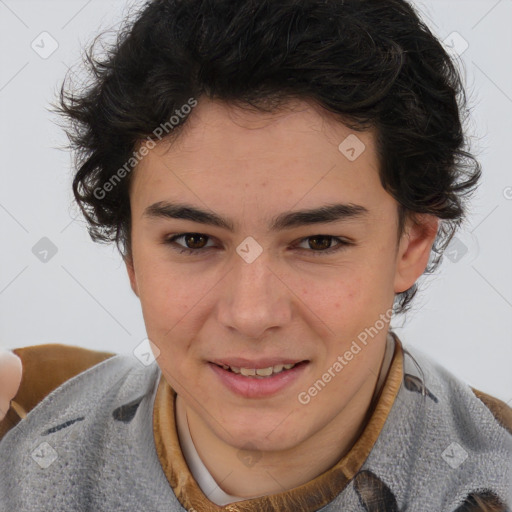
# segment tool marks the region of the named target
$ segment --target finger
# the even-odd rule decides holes
[[[22,378],[22,360],[15,354],[8,351],[0,350],[0,421],[5,416],[10,406],[10,402],[16,395],[19,389]]]

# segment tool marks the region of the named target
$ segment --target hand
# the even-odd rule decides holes
[[[11,352],[0,349],[0,421],[5,417],[10,407],[10,402],[16,395],[20,386],[22,377],[22,361],[18,356]]]

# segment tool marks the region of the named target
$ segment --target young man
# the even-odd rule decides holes
[[[92,54],[93,84],[80,94],[63,91],[59,110],[72,122],[69,133],[78,157],[73,189],[95,240],[115,240],[124,259],[133,291],[139,297],[156,364],[141,365],[137,358],[52,345],[15,350],[23,362],[23,381],[2,424],[0,510],[291,511],[429,511],[509,510],[512,503],[512,411],[502,402],[469,387],[426,356],[406,349],[389,327],[390,317],[410,306],[417,279],[439,256],[464,216],[464,200],[477,184],[481,168],[465,148],[460,116],[465,101],[458,73],[440,44],[404,0],[183,1],[148,1],[128,30],[120,32],[118,44],[101,63]]]

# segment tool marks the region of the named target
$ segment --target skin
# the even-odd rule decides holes
[[[295,100],[275,114],[252,113],[222,102],[202,98],[192,112],[183,133],[172,145],[161,140],[136,167],[130,184],[132,255],[125,261],[132,288],[140,300],[148,336],[160,351],[157,361],[167,381],[178,393],[178,406],[186,412],[193,441],[202,460],[223,491],[236,496],[247,497],[278,493],[309,481],[334,465],[350,448],[363,429],[384,356],[388,324],[306,406],[296,399],[327,371],[364,329],[371,326],[392,307],[394,296],[412,286],[425,269],[438,226],[437,218],[426,215],[407,220],[405,232],[399,240],[397,202],[381,187],[373,130],[356,134],[367,148],[353,163],[337,147],[352,131],[310,101]],[[243,398],[227,390],[207,362],[228,356],[255,357],[274,356],[310,361],[299,379],[279,393],[269,398]],[[269,231],[270,220],[284,212],[309,209],[340,202],[364,206],[369,211],[365,216],[296,227],[277,232]],[[153,218],[143,214],[148,206],[161,201],[182,201],[232,221],[235,231],[183,219]],[[264,251],[254,262],[246,263],[235,250],[248,235],[254,238]],[[337,237],[352,243],[328,255],[311,238],[319,235]],[[210,238],[190,240],[188,247],[204,251],[196,254],[179,254],[188,242],[182,238],[169,245],[165,240],[179,233],[200,233]],[[258,463],[248,466],[241,459],[247,454],[257,457]],[[328,249],[339,245],[336,239],[327,240]]]
[[[10,406],[10,402],[16,395],[21,383],[22,377],[22,365],[21,360],[18,356],[11,352],[0,349],[0,421],[4,418],[8,411]]]

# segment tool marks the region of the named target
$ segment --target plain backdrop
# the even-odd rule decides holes
[[[82,50],[98,32],[118,26],[129,5],[123,0],[0,0],[0,123],[2,151],[0,198],[0,347],[9,348],[49,343],[60,343],[129,354],[146,338],[140,304],[130,288],[126,272],[116,248],[93,243],[71,199],[72,158],[63,148],[67,141],[54,115],[47,110],[68,68],[79,63]],[[483,178],[478,194],[473,198],[471,215],[436,275],[423,279],[413,312],[392,322],[404,345],[421,349],[471,385],[512,404],[512,175],[510,157],[512,138],[512,0],[426,0],[412,2],[422,12],[422,18],[459,61],[473,113],[468,127],[474,150],[483,166]]]

